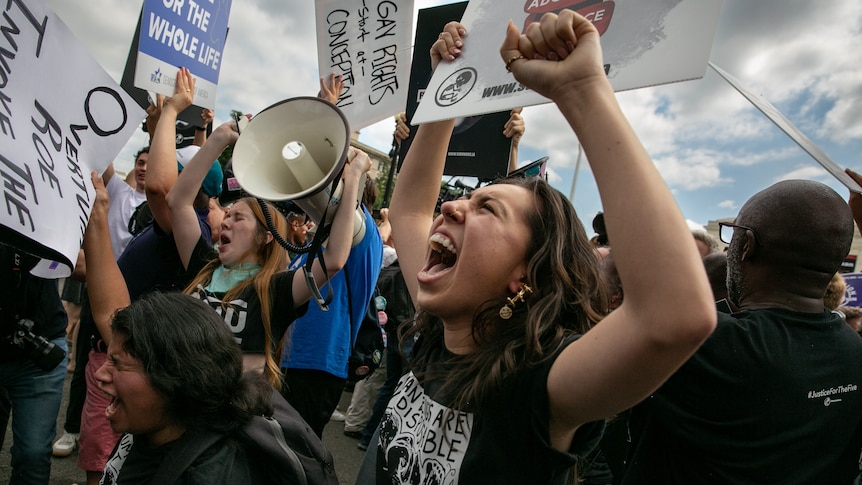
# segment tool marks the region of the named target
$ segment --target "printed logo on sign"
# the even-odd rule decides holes
[[[151,82],[159,84],[161,83],[161,78],[162,74],[158,68],[151,74],[150,78]]]
[[[600,36],[606,31],[610,23],[615,7],[615,2],[608,0],[527,0],[524,7],[524,11],[529,15],[525,18],[524,29],[531,23],[538,22],[543,14],[550,12],[559,14],[562,10],[567,9],[575,11],[593,23],[598,31]]]
[[[848,284],[846,287],[845,294],[843,300],[841,304],[842,305],[857,306],[853,304],[857,302],[857,294],[856,290],[853,286]]]
[[[476,70],[468,67],[459,70],[450,75],[440,86],[434,100],[438,106],[444,107],[453,105],[465,98],[476,84],[477,74]]]

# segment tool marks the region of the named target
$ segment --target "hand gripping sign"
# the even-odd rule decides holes
[[[506,69],[499,57],[499,47],[508,19],[514,19],[517,25],[526,26],[548,13],[571,9],[592,21],[600,34],[606,73],[615,91],[619,91],[699,78],[704,75],[721,2],[715,0],[526,0],[470,0],[461,22],[467,29],[469,40],[461,56],[453,62],[441,63],[435,71],[411,123],[416,124],[509,110],[513,108],[548,103],[547,99],[518,83]]]

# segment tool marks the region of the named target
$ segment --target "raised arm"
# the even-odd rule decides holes
[[[380,234],[383,244],[392,246],[391,239],[392,230],[391,225],[389,221],[389,208],[380,208],[380,222],[378,225],[378,230]]]
[[[96,197],[84,237],[83,246],[86,262],[86,270],[87,290],[93,318],[99,332],[106,344],[110,342],[111,336],[110,324],[115,311],[130,305],[129,294],[125,282],[114,257],[111,244],[107,218],[109,205],[108,194],[103,182],[96,172],[91,172],[91,179],[96,192]]]
[[[167,196],[177,179],[178,174],[176,152],[176,122],[178,114],[192,104],[193,95],[195,87],[195,80],[187,68],[181,68],[178,73],[173,96],[165,99],[160,109],[160,115],[153,134],[150,149],[146,177],[146,188],[147,200],[155,221],[164,232],[171,233],[173,229],[170,217],[170,211],[166,201]]]
[[[448,147],[455,121],[446,120],[421,125],[418,129],[399,173],[391,201],[389,219],[392,226],[392,238],[398,242],[399,263],[411,297],[415,301],[417,297],[418,285],[416,276],[424,264],[428,244],[427,240],[440,188],[439,184],[430,184],[429,180],[438,181],[442,178]],[[443,59],[452,60],[460,54],[466,30],[460,23],[450,22],[430,50],[432,69]]]
[[[683,217],[663,179],[623,115],[603,69],[599,35],[594,26],[583,17],[565,9],[560,15],[547,14],[527,28],[524,36],[511,21],[499,53],[518,81],[555,102],[582,143],[600,192],[608,232],[614,244],[614,255],[626,297],[622,305],[580,339],[566,348],[553,365],[548,378],[552,440],[565,443],[582,423],[610,415],[632,406],[649,395],[694,353],[715,327],[716,314],[704,268]]]
[[[328,101],[334,105],[336,104],[344,86],[343,77],[343,76],[332,73],[328,76],[320,77],[320,88],[317,97]]]
[[[516,108],[511,110],[509,119],[504,126],[503,135],[511,139],[511,144],[508,171],[509,174],[518,168],[518,149],[519,143],[525,131],[525,123],[521,115],[523,108]]]
[[[343,172],[341,201],[333,218],[329,236],[327,240],[325,255],[326,269],[325,273],[318,258],[313,262],[312,270],[316,283],[320,286],[342,269],[346,262],[351,250],[353,237],[355,215],[356,211],[355,202],[361,189],[360,185],[363,175],[371,169],[371,160],[365,152],[354,148],[350,148]],[[306,302],[312,295],[303,277],[294,277],[293,282],[293,291],[294,302],[297,307]],[[366,230],[375,230],[375,227],[366,227]]]
[[[223,124],[217,128],[184,168],[173,187],[166,197],[171,219],[173,223],[173,235],[177,249],[184,267],[187,268],[194,248],[201,236],[200,228],[194,206],[195,199],[208,172],[224,149],[236,143],[238,136],[235,120]]]
[[[410,134],[410,129],[407,123],[406,112],[402,112],[395,116],[396,126],[394,131],[393,136],[397,143],[400,144],[403,140],[408,138]]]
[[[848,203],[858,230],[859,230],[862,235],[862,194],[852,191],[850,191]],[[845,169],[846,173],[859,184],[862,185],[862,175],[861,175],[850,169]]]
[[[114,166],[113,168],[113,163],[112,163],[107,166],[101,177],[103,182],[103,186],[107,186],[110,180],[113,176],[115,173]]]
[[[210,109],[205,108],[201,110],[201,115],[203,127],[195,127],[194,139],[192,144],[198,146],[203,146],[207,138],[207,128],[212,122],[214,118],[214,112]]]
[[[149,138],[149,143],[151,146],[156,127],[161,114],[161,107],[164,102],[164,95],[158,94],[155,101],[151,101],[146,110],[147,116],[145,122],[146,127]]]

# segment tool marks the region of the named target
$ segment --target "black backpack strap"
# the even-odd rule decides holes
[[[204,431],[202,432],[194,432],[195,436],[190,440],[188,436],[184,436],[178,446],[167,455],[159,466],[156,472],[150,481],[150,485],[170,485],[174,483],[202,453],[225,437],[226,436],[213,432]]]

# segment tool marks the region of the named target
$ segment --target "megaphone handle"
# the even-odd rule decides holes
[[[307,267],[303,267],[303,271],[305,279],[311,293],[322,311],[328,311],[328,299],[324,299],[317,285],[313,274]],[[331,294],[331,287],[329,287],[329,291]]]
[[[239,134],[241,134],[240,126],[240,122],[241,114],[238,112],[234,112],[232,115],[233,120],[235,121],[237,132]]]

